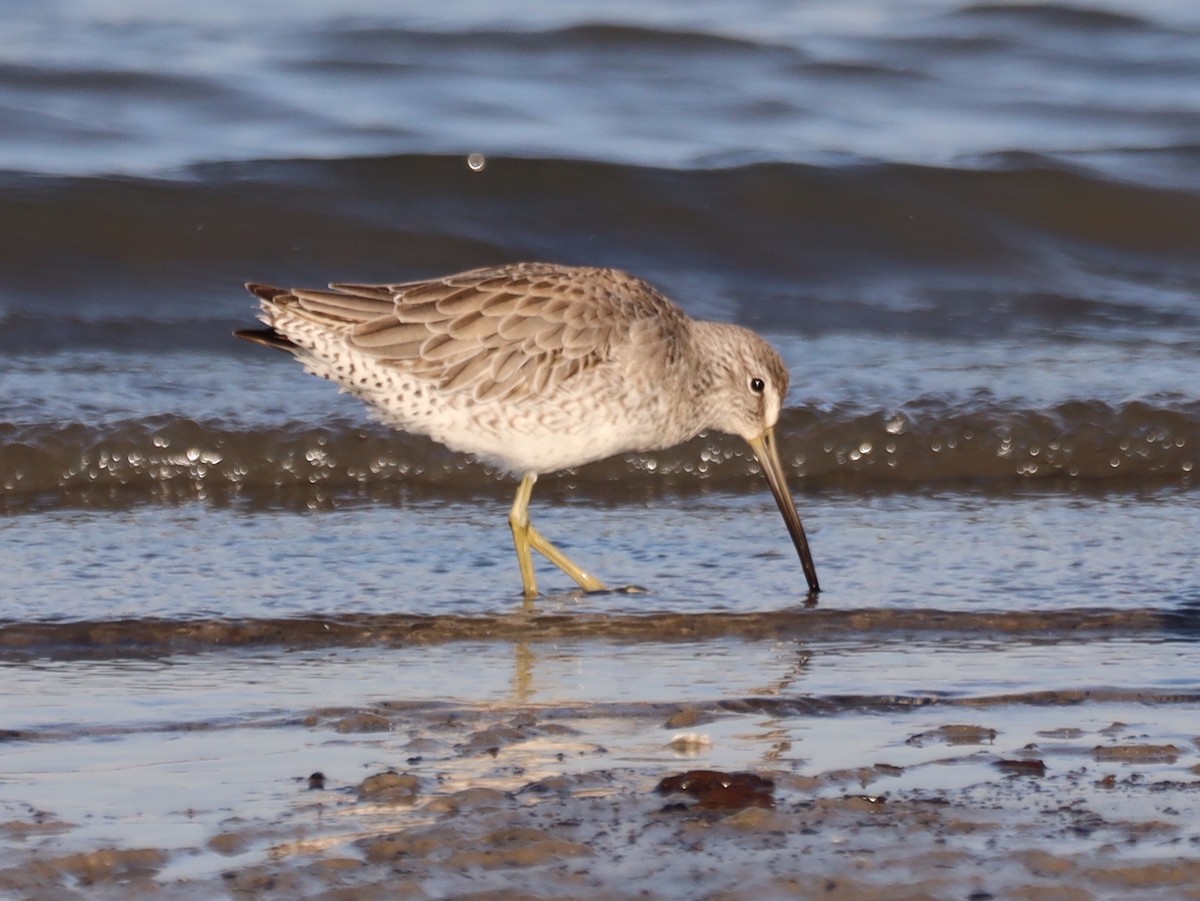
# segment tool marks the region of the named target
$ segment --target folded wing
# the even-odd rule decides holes
[[[621,271],[529,263],[475,270],[434,280],[390,285],[332,284],[329,290],[294,289],[286,292],[253,285],[252,290],[269,303],[285,306],[304,319],[342,335],[352,349],[437,383],[443,391],[468,391],[476,402],[511,399],[544,392],[609,359],[614,347],[624,342],[644,343],[678,339],[683,312],[648,284]]]

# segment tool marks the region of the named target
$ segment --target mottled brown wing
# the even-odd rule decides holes
[[[349,346],[438,383],[444,391],[468,391],[477,402],[519,397],[548,390],[608,359],[616,342],[639,344],[665,341],[678,334],[682,311],[649,285],[621,271],[532,264],[475,270],[435,280],[393,285],[331,284],[332,292],[293,291],[304,311],[343,324]]]

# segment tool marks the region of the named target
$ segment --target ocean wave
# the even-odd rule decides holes
[[[933,162],[1007,149],[1104,149],[1115,139],[1156,147],[1180,131],[1195,112],[1195,18],[1186,4],[933,2],[876,4],[869,15],[848,15],[835,4],[806,5],[783,14],[770,3],[748,16],[744,5],[721,0],[696,11],[679,5],[524,4],[498,12],[484,4],[415,9],[372,3],[355,11],[323,3],[270,15],[259,2],[250,10],[127,16],[116,29],[110,12],[57,4],[32,6],[9,28],[19,35],[0,67],[5,142],[0,147],[0,166],[47,172],[151,171],[212,159],[260,157],[284,146],[305,155],[478,149],[517,156],[537,153],[673,166],[748,153],[775,160],[809,159],[826,151],[854,157]],[[1147,113],[1157,106],[1166,114],[1149,127]],[[1045,106],[1024,103],[1034,94]]]
[[[1032,2],[1002,3],[981,2],[968,4],[950,15],[974,22],[990,22],[1009,23],[1022,29],[1037,28],[1053,28],[1069,32],[1122,31],[1140,31],[1153,27],[1151,20],[1140,15],[1104,9],[1095,6]]]
[[[318,160],[275,160],[194,167],[170,179],[1,176],[0,265],[6,275],[0,298],[14,324],[0,339],[0,349],[18,351],[57,323],[102,339],[97,322],[240,319],[247,307],[240,282],[396,281],[518,259],[619,266],[666,286],[702,284],[698,303],[738,304],[745,319],[799,334],[815,329],[918,333],[973,338],[996,334],[1116,339],[1200,331],[1195,303],[1200,193],[1123,183],[1083,167],[1022,153],[985,160],[982,167],[946,168],[892,164],[823,166],[769,163],[681,171],[557,159],[490,158],[483,172],[472,172],[464,157],[420,155]]]
[[[248,428],[163,415],[93,426],[81,423],[0,424],[0,505],[11,512],[57,506],[120,504],[193,498],[246,499],[264,503],[308,504],[342,494],[379,498],[497,494],[511,490],[506,474],[448,451],[426,439],[349,421]],[[1045,410],[940,406],[927,402],[892,411],[788,409],[778,428],[783,457],[796,489],[858,492],[962,490],[1019,491],[1039,487],[1056,490],[1136,490],[1167,486],[1190,488],[1200,439],[1200,403],[1161,407],[1138,401],[1118,406],[1080,400]],[[625,455],[548,478],[562,490],[621,503],[679,492],[748,490],[759,478],[758,462],[739,438],[712,433],[665,452]]]

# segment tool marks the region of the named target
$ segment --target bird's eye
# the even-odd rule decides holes
[[[761,395],[765,390],[765,383],[763,379],[755,377],[750,379],[749,386],[751,391],[755,394]]]

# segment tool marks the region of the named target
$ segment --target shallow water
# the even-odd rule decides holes
[[[658,778],[693,765],[776,773],[783,811],[865,790],[920,804],[946,796],[955,811],[1011,810],[1000,846],[1057,842],[1082,856],[1193,854],[1200,840],[1189,827],[1124,834],[1116,824],[1195,821],[1200,583],[1196,578],[1200,228],[1200,17],[1192,2],[1024,4],[913,2],[517,4],[207,3],[200,7],[67,0],[30,9],[0,2],[0,834],[0,894],[37,859],[107,847],[172,849],[139,889],[207,896],[267,860],[322,860],[304,836],[350,857],[372,853],[352,837],[437,818],[427,805],[467,787],[498,786],[523,805],[542,776],[569,775],[657,832]],[[561,573],[539,570],[547,596],[524,604],[506,522],[513,480],[415,437],[395,435],[293,364],[231,338],[255,313],[242,282],[399,281],[522,258],[622,267],[650,279],[693,315],[738,321],[764,333],[781,351],[793,376],[779,441],[824,587],[815,607],[757,465],[740,440],[710,434],[666,453],[633,454],[539,480],[531,509],[541,529],[612,584],[647,591],[581,596]],[[354,793],[362,777],[395,766],[420,776],[422,804],[381,813]],[[836,880],[854,870],[838,827],[796,856]],[[1122,744],[1172,745],[1176,754],[1110,761],[1094,749]],[[956,874],[988,871],[994,844],[947,825],[976,859]],[[474,891],[448,871],[425,874],[425,897]],[[1045,779],[998,769],[997,761],[1030,753],[1045,761]],[[95,876],[65,863],[41,890],[73,890]],[[961,749],[935,731],[958,724],[997,732]],[[936,860],[938,832],[909,826],[914,859]],[[646,878],[662,861],[634,854],[611,872]],[[687,856],[657,888],[690,894]],[[1100,830],[1072,818],[1082,804],[1110,821]],[[966,874],[946,896],[964,897],[987,886]],[[621,849],[585,835],[614,867]],[[312,771],[327,773],[330,789],[308,792]],[[242,822],[254,837],[221,846]]]
[[[229,619],[398,614],[427,616],[504,615],[521,610],[520,588],[507,522],[507,493],[498,485],[494,495],[469,502],[417,500],[395,504],[352,501],[303,510],[192,503],[143,505],[127,509],[59,509],[35,515],[0,518],[0,541],[21,551],[0,576],[9,621],[100,621],[114,619]],[[869,499],[838,494],[799,497],[827,589],[820,596],[818,613],[853,609],[1030,612],[1059,616],[1076,607],[1194,615],[1200,597],[1192,577],[1195,510],[1191,495],[1165,490],[1145,495],[1026,494],[1011,497],[891,494]],[[579,595],[568,578],[547,565],[539,567],[549,596],[536,603],[537,612],[615,615],[655,613],[762,612],[803,606],[807,591],[789,540],[766,489],[739,497],[706,494],[605,505],[586,498],[551,504],[549,498],[572,489],[560,485],[535,514],[544,530],[613,585],[644,585],[647,593]]]
[[[183,853],[162,875],[165,880],[198,879],[282,854],[281,845],[297,834],[314,847],[345,848],[356,838],[427,821],[420,809],[346,807],[345,793],[370,773],[395,767],[436,780],[438,793],[485,786],[512,792],[551,775],[624,772],[650,774],[684,766],[832,775],[815,796],[840,798],[854,772],[886,768],[870,777],[872,794],[983,792],[995,781],[995,759],[1036,751],[1053,775],[1095,767],[1093,748],[1147,736],[1179,748],[1170,759],[1134,762],[1139,779],[1186,780],[1195,760],[1197,643],[1154,636],[1089,641],[1048,635],[1029,640],[950,638],[916,640],[621,642],[598,640],[515,643],[476,641],[404,648],[223,651],[135,660],[35,661],[5,665],[0,711],[23,734],[7,743],[0,807],[13,822],[50,812],[61,826],[9,848],[0,867],[38,846],[46,854],[98,847],[154,847]],[[1154,805],[1140,792],[1116,792],[1098,804],[1102,815],[1116,819],[1151,815]],[[258,836],[239,856],[190,853],[233,824]],[[949,724],[966,723],[988,734],[953,742],[937,734]],[[305,801],[306,777],[317,770],[326,775],[326,789]],[[672,727],[668,717],[680,709],[698,711],[695,725]],[[1099,774],[1131,772],[1130,763],[1098,766]],[[671,746],[690,733],[689,748]],[[380,723],[362,723],[362,710]]]

